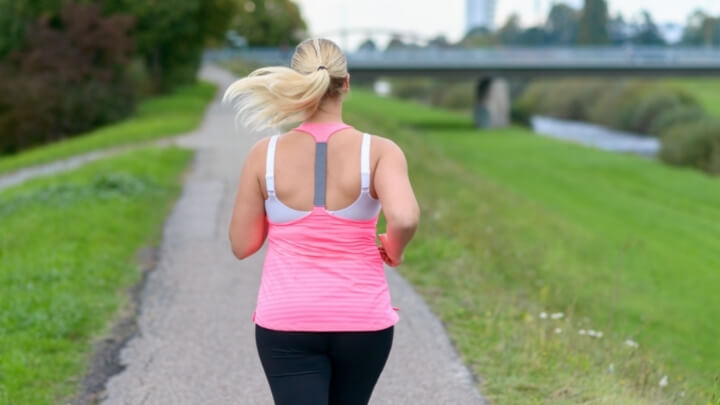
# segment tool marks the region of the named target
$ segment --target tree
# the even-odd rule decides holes
[[[367,38],[358,48],[358,50],[363,51],[373,51],[377,50],[377,46],[375,42],[370,38]]]
[[[27,28],[35,22],[39,16],[52,14],[56,15],[59,11],[62,4],[62,0],[40,0],[30,1],[8,0],[0,0],[0,60],[23,43],[24,38]]]
[[[689,16],[682,38],[681,43],[685,45],[703,45],[707,46],[720,45],[720,17],[714,18],[699,10],[697,10]]]
[[[633,34],[633,30],[631,26],[625,21],[622,15],[618,13],[615,17],[611,18],[608,23],[608,35],[610,43],[614,45],[622,45],[630,42]]]
[[[249,46],[294,46],[303,40],[306,35],[307,26],[301,15],[298,7],[293,1],[287,0],[235,0],[237,7],[232,19],[230,26],[247,39]]]
[[[393,35],[393,36],[389,42],[386,47],[386,51],[389,50],[394,50],[408,48],[410,44],[406,44],[399,36]]]
[[[208,41],[222,37],[233,14],[236,0],[73,0],[77,4],[95,4],[103,7],[103,14],[130,14],[135,18],[136,24],[132,34],[136,40],[138,53],[144,61],[151,78],[151,82],[158,91],[168,90],[177,84],[193,81],[201,59],[203,48]],[[61,6],[69,0],[36,0],[30,1],[8,0],[0,0],[0,60],[22,42],[28,26],[40,16],[58,16]]]
[[[540,46],[549,44],[548,38],[546,32],[543,28],[539,27],[531,27],[521,32],[516,41],[516,45],[531,46]]]
[[[666,43],[658,28],[649,12],[643,10],[642,14],[641,21],[638,25],[635,33],[632,38],[633,43],[641,45],[665,45]]]
[[[518,43],[522,30],[520,23],[519,16],[516,14],[512,14],[508,19],[504,25],[500,28],[496,34],[499,42],[504,45],[514,45]]]
[[[144,61],[156,91],[161,92],[167,91],[178,85],[194,81],[201,61],[203,49],[207,42],[224,34],[236,5],[233,0],[158,0],[154,1],[138,0],[101,0],[107,12],[128,12],[136,18],[136,27],[133,33],[136,39],[139,52]]]
[[[558,3],[553,5],[550,11],[545,25],[545,29],[547,34],[547,42],[559,45],[571,45],[577,43],[579,20],[579,15],[576,10],[562,3]]]
[[[452,46],[444,35],[439,35],[429,40],[427,44],[429,47],[442,48],[448,48],[452,47]]]
[[[472,48],[492,46],[497,44],[497,40],[487,27],[480,26],[474,28],[467,32],[459,44],[460,46]]]
[[[608,12],[607,5],[605,0],[585,0],[584,6],[581,14],[578,37],[578,43],[584,45],[601,45],[609,43],[607,30]]]

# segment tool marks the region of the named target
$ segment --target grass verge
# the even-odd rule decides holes
[[[107,332],[108,321],[127,300],[126,289],[140,279],[140,269],[134,258],[139,249],[159,241],[161,225],[180,190],[180,176],[187,164],[192,152],[175,148],[146,148],[88,164],[71,172],[33,180],[0,193],[0,314],[0,404],[48,404],[65,403],[76,391],[88,363],[93,339]]]
[[[605,403],[610,404],[718,404],[720,369],[720,297],[716,291],[720,286],[719,261],[715,253],[720,243],[720,191],[717,180],[693,171],[667,167],[655,161],[604,152],[537,136],[520,127],[486,133],[472,129],[470,117],[354,91],[345,105],[346,119],[359,127],[393,138],[406,152],[413,182],[423,211],[420,229],[399,271],[413,283],[443,321],[466,363],[485,380],[480,390],[494,403],[535,404]]]
[[[203,117],[207,104],[215,94],[216,86],[208,82],[199,83],[179,88],[170,95],[145,100],[138,105],[137,113],[129,119],[74,137],[58,142],[41,146],[9,156],[0,157],[0,174],[16,170],[25,167],[40,164],[94,150],[152,140],[191,131],[199,125]]]

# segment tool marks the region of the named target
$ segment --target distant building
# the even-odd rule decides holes
[[[476,28],[485,28],[489,30],[493,30],[497,0],[466,0],[466,33]]]

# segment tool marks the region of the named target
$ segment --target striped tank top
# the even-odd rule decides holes
[[[275,194],[274,167],[277,135],[271,138],[268,147],[265,178],[268,195],[265,205],[268,223],[268,244],[253,321],[264,328],[283,331],[371,331],[384,329],[398,322],[398,308],[392,306],[383,263],[376,244],[376,227],[380,206],[380,202],[370,196],[370,136],[364,133],[361,151],[361,193],[356,201],[341,210],[330,211],[325,208],[325,190],[327,142],[332,133],[351,127],[343,123],[305,123],[294,129],[312,135],[316,141],[314,207],[309,211],[294,210],[281,202]]]

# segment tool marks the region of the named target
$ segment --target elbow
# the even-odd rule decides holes
[[[419,223],[419,208],[416,207],[415,209],[408,210],[404,212],[393,215],[387,216],[387,224],[395,229],[406,231],[409,232],[413,232],[416,230]]]
[[[414,233],[418,226],[418,222],[417,218],[410,218],[394,222],[392,226],[396,229],[398,229],[408,233]]]
[[[248,251],[243,249],[237,248],[233,245],[232,250],[233,254],[237,259],[242,260],[248,257],[252,254]]]
[[[254,250],[241,241],[233,240],[231,235],[230,240],[231,249],[233,254],[237,259],[242,260],[252,255],[257,249]]]

